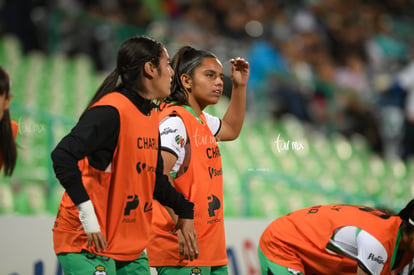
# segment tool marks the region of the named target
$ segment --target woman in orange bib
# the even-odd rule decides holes
[[[17,150],[15,140],[17,135],[18,127],[17,123],[10,118],[9,106],[11,98],[10,89],[10,78],[8,74],[4,68],[0,66],[0,171],[4,166],[4,176],[11,176],[15,167],[16,163],[17,155]]]
[[[169,63],[168,52],[162,44],[145,36],[133,36],[122,43],[118,52],[116,69],[108,75],[71,132],[61,140],[52,153],[53,164],[56,176],[65,189],[58,211],[53,231],[54,249],[65,274],[87,275],[94,274],[151,274],[144,250],[148,242],[152,216],[154,199],[174,209],[175,213],[180,217],[175,230],[179,230],[184,234],[187,256],[193,257],[198,251],[193,221],[193,203],[186,199],[172,187],[167,176],[163,174],[163,163],[159,147],[158,114],[154,101],[167,97],[170,93],[171,80],[174,73]]]
[[[414,256],[414,199],[407,204],[407,206],[397,215],[391,215],[370,207],[346,205],[320,205],[298,210],[275,220],[266,228],[261,237],[259,244],[259,257],[262,275],[268,274],[289,275],[295,274],[318,275],[356,275],[389,275],[396,274],[412,261]]]
[[[220,275],[228,273],[223,214],[223,185],[221,156],[217,141],[224,141],[236,139],[241,130],[244,118],[245,108],[246,87],[249,75],[249,65],[243,58],[231,59],[231,77],[233,84],[231,101],[222,120],[203,111],[205,107],[217,103],[223,91],[223,68],[216,56],[209,52],[186,46],[179,49],[171,62],[175,72],[171,94],[167,99],[167,104],[163,107],[160,118],[161,148],[164,161],[164,171],[170,175],[176,189],[184,194],[186,198],[195,203],[195,213],[194,222],[197,235],[200,254],[197,259],[192,260],[177,256],[176,251],[186,252],[182,245],[180,232],[175,236],[168,233],[174,226],[176,218],[163,207],[154,203],[153,232],[147,250],[150,266],[156,267],[158,274],[173,275],[189,274]]]

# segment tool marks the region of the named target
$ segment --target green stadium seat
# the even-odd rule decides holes
[[[368,165],[369,171],[371,175],[377,178],[385,178],[387,173],[386,164],[385,164],[383,159],[377,155],[372,155],[370,159],[369,160]]]
[[[13,76],[22,59],[23,59],[23,55],[22,48],[19,41],[17,37],[11,34],[2,34],[0,41],[0,64],[5,67],[9,74]]]
[[[295,116],[287,114],[288,115],[284,115],[281,119],[286,133],[287,134],[286,139],[293,140],[304,137],[305,135],[305,129],[303,123],[300,122]]]
[[[64,191],[63,187],[61,186],[59,182],[54,182],[49,188],[48,196],[46,201],[47,207],[47,212],[52,215],[56,215],[58,210],[59,205]]]
[[[6,182],[0,182],[0,215],[11,214],[13,213],[14,209],[14,203],[15,205],[14,198],[14,192],[12,189],[10,184]]]
[[[47,209],[47,199],[46,194],[47,194],[45,190],[47,187],[46,183],[32,182],[27,181],[23,183],[15,193],[15,209],[14,213],[20,215],[32,215],[45,214]]]
[[[24,215],[30,215],[31,213],[31,211],[29,201],[29,194],[26,189],[19,188],[21,189],[14,191],[15,206],[14,211],[15,214]]]
[[[337,158],[343,162],[347,162],[352,156],[353,152],[352,147],[349,141],[346,137],[339,133],[335,133],[331,135],[331,140],[335,154],[336,154]]]
[[[225,165],[223,167],[223,186],[224,212],[225,216],[237,216],[241,215],[242,203],[242,194],[241,185],[242,179],[239,172],[232,166],[229,167]]]

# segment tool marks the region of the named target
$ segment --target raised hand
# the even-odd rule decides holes
[[[230,59],[231,69],[231,76],[230,74],[234,86],[246,86],[248,81],[250,71],[249,64],[244,58],[237,57],[235,58]]]

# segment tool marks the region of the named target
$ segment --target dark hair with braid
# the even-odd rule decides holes
[[[208,51],[204,50],[198,50],[190,46],[182,46],[177,52],[172,59],[171,65],[174,70],[174,74],[171,89],[171,94],[164,101],[168,103],[174,102],[178,105],[188,105],[188,92],[183,86],[181,79],[181,74],[186,74],[193,78],[193,73],[195,69],[201,65],[202,61],[206,58],[217,58],[214,54]]]
[[[402,226],[404,230],[405,231],[409,233],[414,232],[414,199],[412,199],[405,207],[405,208],[400,211],[398,215],[403,221]]]
[[[85,111],[105,95],[120,88],[121,86],[132,90],[142,89],[141,77],[143,76],[143,69],[146,62],[151,62],[159,69],[160,60],[164,48],[165,48],[163,44],[153,39],[146,36],[136,36],[129,38],[122,43],[117,54],[117,68],[107,76],[90,101]],[[122,83],[118,84],[118,79],[119,77]]]
[[[4,174],[7,176],[11,176],[15,167],[16,163],[17,155],[17,146],[14,139],[12,130],[10,113],[8,109],[3,111],[3,116],[0,121],[0,154],[3,160],[4,164]],[[0,95],[6,95],[6,99],[9,99],[10,95],[10,78],[8,74],[4,68],[0,66]]]

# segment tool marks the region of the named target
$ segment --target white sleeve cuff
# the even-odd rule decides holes
[[[91,201],[92,200],[88,200],[77,205],[77,207],[79,211],[79,218],[81,222],[86,233],[99,232],[100,232],[100,227],[94,209],[93,205]]]

